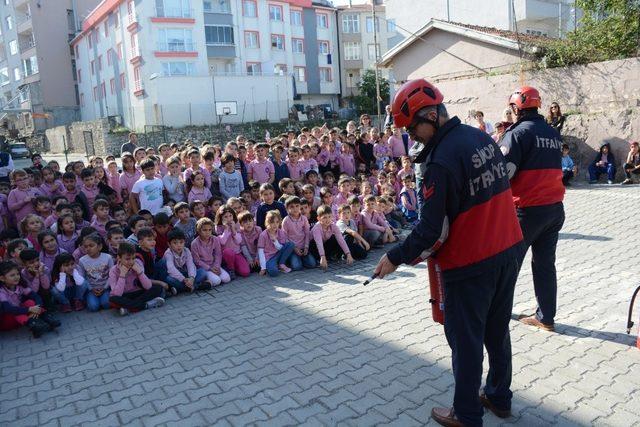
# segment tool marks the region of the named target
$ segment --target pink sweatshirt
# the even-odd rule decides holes
[[[28,188],[30,189],[24,190],[16,188],[10,191],[7,202],[8,208],[14,214],[16,223],[17,224],[29,214],[36,213],[32,203],[32,202],[33,199],[41,194],[40,190],[32,187]],[[26,202],[24,199],[29,196],[32,200]]]
[[[355,160],[353,154],[343,154],[339,157],[339,164],[341,172],[346,174],[350,176],[355,176]]]
[[[292,242],[297,249],[308,249],[310,240],[310,226],[307,218],[303,214],[296,220],[289,215],[283,219],[282,228],[288,240]]]
[[[227,227],[221,226],[217,226],[216,231],[219,236],[220,246],[221,244],[222,249],[229,249],[233,250],[235,254],[241,254],[242,237],[239,232],[231,232]]]
[[[346,194],[346,195],[340,192],[338,192],[338,193],[334,198],[334,204],[338,206],[338,207],[344,204],[348,204],[348,199],[351,195],[350,193]]]
[[[188,274],[188,277],[195,277],[196,273],[196,267],[191,252],[185,247],[180,255],[174,252],[169,248],[165,253],[163,257],[166,261],[168,276],[180,281],[184,281],[185,277],[180,270],[186,270]]]
[[[250,233],[246,233],[243,231],[241,231],[242,241],[242,245],[246,247],[248,252],[253,259],[257,258],[258,241],[261,234],[263,230],[258,226],[254,226],[254,229]]]
[[[289,172],[290,178],[293,180],[298,180],[304,178],[304,171],[301,163],[300,162],[296,162],[295,164],[291,162],[286,162]]]
[[[222,259],[222,252],[220,242],[218,237],[214,236],[211,237],[208,242],[204,242],[198,235],[191,244],[191,253],[196,267],[207,270],[211,270],[213,267],[220,268]]]
[[[138,275],[133,269],[129,269],[129,270],[124,278],[120,277],[120,272],[117,264],[115,265],[109,270],[108,283],[111,290],[110,296],[122,296],[123,294],[139,290],[139,287],[135,284],[136,278],[144,289],[150,289],[152,285],[151,280],[146,276],[142,262],[138,260],[135,261],[142,270],[142,273]]]
[[[69,203],[74,203],[76,198],[79,193],[78,187],[77,189],[76,187],[73,191],[69,191],[65,188],[62,192],[61,195],[62,195],[66,198]]]
[[[30,289],[37,293],[40,288],[47,290],[50,288],[50,273],[46,267],[42,275],[38,274],[34,276],[25,269],[27,268],[23,268],[21,272],[21,276],[23,280]]]
[[[206,170],[207,169],[202,166],[198,166],[196,169],[201,171],[204,177],[205,181],[205,187],[210,189],[211,185],[211,176],[210,172]],[[183,174],[184,182],[188,181],[191,177],[195,170],[191,167],[185,170]]]
[[[197,200],[201,201],[205,203],[212,197],[212,195],[210,191],[207,187],[200,189],[198,189],[194,187],[193,186],[188,195],[188,202],[190,203]]]
[[[373,212],[369,212],[364,209],[361,213],[365,231],[366,230],[372,230],[382,232],[386,231],[385,230],[386,221],[380,223],[380,218],[375,211]]]
[[[65,189],[61,181],[57,180],[50,184],[44,182],[40,187],[40,191],[46,196],[50,198],[58,195],[62,195]]]
[[[124,171],[120,174],[119,179],[120,189],[123,190],[123,189],[127,191],[127,193],[131,193],[132,188],[135,183],[139,180],[142,175],[141,171],[136,169],[133,174]]]
[[[106,174],[107,178],[108,184],[115,192],[116,190],[116,199],[118,203],[122,203],[121,190],[120,177],[117,173],[113,175],[107,172]]]
[[[265,258],[267,261],[277,253],[278,251],[272,239],[267,230],[263,230],[258,239],[258,243],[257,245],[258,249],[263,249],[264,251]],[[278,242],[283,245],[287,242],[287,237],[282,229],[278,229],[276,237]]]
[[[325,255],[324,247],[323,243],[331,238],[331,236],[335,236],[336,240],[343,251],[345,255],[350,254],[350,251],[343,236],[336,224],[332,223],[330,227],[326,229],[319,222],[314,225],[315,226],[311,229],[311,233],[317,246],[318,252],[321,257]]]

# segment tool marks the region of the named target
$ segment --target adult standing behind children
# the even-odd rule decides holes
[[[137,134],[134,132],[130,132],[128,136],[128,141],[121,146],[121,150],[120,155],[122,156],[126,152],[133,154],[135,150],[138,146],[137,145]]]

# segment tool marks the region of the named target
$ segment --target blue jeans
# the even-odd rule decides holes
[[[186,285],[182,282],[172,277],[167,275],[167,276],[164,280],[168,285],[175,288],[179,293],[186,292],[188,289]],[[207,276],[206,275],[206,270],[200,268],[196,270],[196,274],[194,282],[194,287],[197,288]],[[185,277],[188,277],[188,272],[179,270]]]
[[[269,259],[266,263],[266,269],[270,277],[274,277],[278,276],[280,272],[278,267],[282,264],[286,264],[287,261],[289,261],[293,253],[294,248],[294,244],[291,242],[286,242],[278,252]]]
[[[94,312],[98,311],[102,308],[103,309],[109,309],[110,307],[109,296],[110,298],[110,290],[106,289],[100,296],[96,296],[90,289],[87,293],[86,301],[87,303],[87,308],[90,312]]]
[[[291,268],[295,271],[303,270],[301,268],[314,268],[318,266],[317,261],[313,255],[307,252],[307,255],[301,256],[297,255],[294,251],[291,255],[289,260]]]
[[[589,166],[588,171],[589,169],[589,175],[590,181],[597,181],[601,174],[606,174],[609,181],[615,181],[616,168],[614,164],[610,163],[606,167],[598,166],[593,164]]]
[[[85,282],[80,285],[67,286],[63,292],[61,292],[53,286],[51,286],[50,290],[54,300],[56,304],[65,305],[70,305],[70,301],[75,299],[80,300],[84,300],[84,296],[88,289],[88,284]]]

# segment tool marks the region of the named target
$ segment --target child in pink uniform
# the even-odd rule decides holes
[[[271,160],[267,159],[267,153],[269,148],[268,144],[258,144],[256,147],[256,158],[249,163],[247,172],[249,181],[254,180],[262,184],[267,183],[272,184],[275,178],[275,168]]]
[[[262,231],[262,229],[255,224],[254,216],[250,212],[246,211],[238,216],[238,220],[241,228],[242,243],[241,248],[242,252],[250,267],[251,271],[257,272],[260,268],[257,246],[259,237]]]
[[[247,277],[250,273],[250,267],[241,250],[242,238],[237,221],[236,211],[228,207],[221,207],[216,214],[215,221],[216,229],[222,250],[222,255],[224,263],[232,277],[236,275],[243,277]]]
[[[284,219],[282,223],[282,228],[286,235],[288,240],[294,244],[294,252],[291,256],[291,265],[293,270],[300,270],[303,268],[313,268],[317,266],[317,261],[309,252],[310,236],[310,226],[307,218],[301,214],[300,199],[292,195],[285,200],[285,205],[288,215]]]
[[[42,170],[43,183],[41,184],[40,189],[43,194],[44,195],[50,198],[64,193],[64,187],[61,181],[55,180],[55,176],[53,171],[50,166],[45,166]]]
[[[134,184],[139,180],[142,175],[141,171],[136,169],[135,164],[135,160],[132,154],[126,153],[128,154],[124,154],[122,158],[123,170],[119,177],[120,191],[122,200],[129,200],[129,195]]]
[[[214,227],[214,222],[210,219],[205,217],[198,220],[196,224],[196,230],[197,236],[191,244],[191,250],[194,262],[197,268],[203,269],[206,273],[207,280],[214,286],[224,283],[228,283],[231,279],[229,274],[221,267],[222,257],[222,251],[219,239],[213,235]]]
[[[258,242],[258,254],[260,262],[260,275],[268,274],[272,277],[278,276],[280,272],[287,273],[292,270],[285,264],[289,262],[294,250],[294,244],[288,240],[284,232],[280,227],[282,217],[278,210],[272,210],[266,213],[265,224],[265,229],[260,235]]]
[[[310,252],[316,257],[320,259],[320,267],[327,269],[329,258],[337,258],[341,251],[346,258],[347,265],[354,262],[347,244],[341,232],[334,222],[334,214],[329,206],[324,205],[319,207],[317,211],[318,221],[311,230],[313,241],[310,246]]]
[[[17,187],[9,192],[7,203],[9,211],[13,213],[16,223],[18,224],[29,214],[35,214],[35,210],[32,201],[41,194],[38,189],[29,186],[29,178],[27,174],[24,170],[14,170],[12,179],[16,186]]]

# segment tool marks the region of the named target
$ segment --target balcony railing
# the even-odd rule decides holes
[[[211,0],[205,0],[203,3],[204,12],[211,13],[231,13],[231,9],[229,1]]]
[[[29,14],[25,14],[21,15],[17,15],[16,22],[17,20],[17,25],[19,26],[30,21],[31,21],[31,15]]]
[[[197,49],[195,43],[191,42],[159,42],[157,45],[157,50],[163,52],[193,52]]]
[[[156,17],[175,18],[194,18],[194,13],[193,9],[185,8],[174,8],[160,7],[156,7]]]
[[[36,44],[35,40],[26,40],[28,41],[23,41],[19,43],[19,47],[22,52],[23,52],[32,48],[36,46]]]

